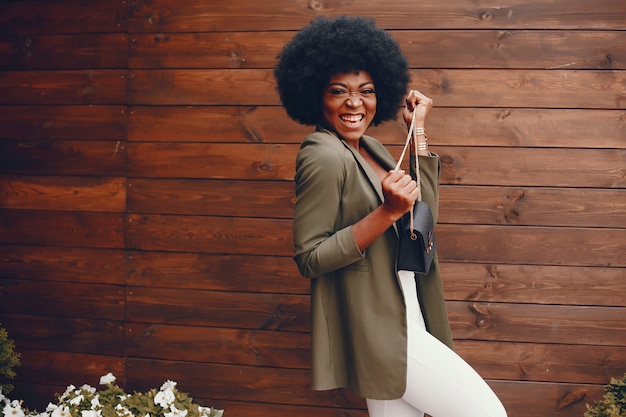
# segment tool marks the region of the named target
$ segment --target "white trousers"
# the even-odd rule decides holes
[[[369,417],[423,417],[425,412],[433,417],[507,417],[506,411],[497,396],[475,370],[457,354],[433,336],[427,332],[419,304],[413,271],[398,271],[406,301],[408,341],[407,354],[407,377],[405,394],[401,398],[392,400],[378,400],[366,399]]]

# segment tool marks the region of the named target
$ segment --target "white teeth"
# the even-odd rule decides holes
[[[363,116],[359,115],[344,115],[340,117],[343,121],[350,122],[358,122],[362,120]]]

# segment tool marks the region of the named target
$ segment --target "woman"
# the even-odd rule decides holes
[[[365,18],[341,16],[335,19],[319,18],[303,29],[284,47],[274,71],[281,100],[289,116],[301,124],[317,126],[316,130],[304,139],[296,161],[296,199],[294,217],[294,258],[302,275],[311,279],[312,320],[312,389],[323,390],[344,387],[365,398],[370,417],[423,416],[424,412],[436,417],[470,417],[507,416],[500,401],[477,373],[454,352],[436,257],[427,276],[396,270],[398,239],[396,221],[412,207],[418,196],[417,184],[409,174],[393,170],[396,161],[379,141],[364,134],[369,127],[395,118],[404,97],[403,118],[409,127],[414,112],[419,134],[412,149],[417,149],[419,159],[422,199],[429,204],[436,222],[438,201],[439,161],[437,155],[429,152],[423,127],[433,101],[418,91],[412,90],[405,96],[409,82],[408,65],[397,44],[388,34]]]

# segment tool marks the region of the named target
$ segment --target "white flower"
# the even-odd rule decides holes
[[[99,383],[101,384],[99,385],[104,385],[111,384],[116,381],[116,377],[111,373],[109,372],[108,374],[101,377]]]
[[[206,407],[198,406],[198,410],[201,415],[207,417],[222,417],[224,410],[221,410],[215,409],[211,407]]]
[[[176,387],[177,383],[173,381],[169,380],[168,380],[161,386],[160,390],[163,391],[170,390],[172,391],[176,389]]]
[[[97,390],[93,387],[87,384],[82,385],[80,388],[81,391],[85,391],[91,394],[94,394],[96,391]]]
[[[168,390],[160,391],[156,394],[154,398],[154,402],[160,406],[165,409],[171,404],[175,401],[175,397],[174,392],[170,389],[166,389]]]
[[[85,397],[81,394],[80,393],[80,391],[76,391],[79,395],[78,395],[70,400],[69,403],[73,405],[77,405],[81,403],[84,398]]]
[[[149,398],[154,395],[154,405],[159,405],[161,409],[153,409],[154,413],[146,413],[142,416],[136,415],[128,408],[123,405],[124,401],[137,395],[141,396],[145,394],[139,393],[131,395],[124,393],[120,390],[114,390],[116,398],[107,398],[109,402],[104,408],[100,401],[101,392],[86,384],[77,389],[74,385],[69,385],[63,395],[59,397],[58,403],[48,403],[45,412],[30,411],[22,407],[22,401],[12,401],[0,392],[0,417],[103,417],[103,414],[110,417],[189,417],[189,410],[182,404],[183,409],[176,408],[177,395],[176,382],[168,380],[161,387],[161,391],[151,390],[145,395]],[[197,404],[193,407],[198,407],[199,417],[222,417],[223,411],[207,407],[203,407]],[[110,385],[116,378],[110,373],[100,378],[100,383],[109,385],[106,392],[110,392]],[[76,409],[74,415],[69,411]],[[115,410],[110,410],[113,405]]]
[[[6,404],[3,409],[3,415],[6,417],[25,417],[25,414],[21,407],[21,405],[19,401],[15,400],[7,404],[6,402]]]
[[[181,410],[177,409],[173,404],[170,407],[171,412],[167,412],[163,414],[166,417],[184,417],[188,414],[188,410]]]
[[[99,410],[83,410],[81,413],[82,417],[101,417],[101,411]]]
[[[219,410],[208,407],[198,406],[198,410],[201,416],[210,417],[222,417],[224,410]]]
[[[115,408],[118,416],[132,416],[133,414],[126,408],[120,404],[117,404],[117,405]]]
[[[71,417],[69,407],[65,406],[66,405],[62,405],[60,406],[55,408],[52,412],[51,417]]]
[[[74,385],[69,385],[66,390],[62,395],[60,399],[62,400],[68,397],[76,388]]]

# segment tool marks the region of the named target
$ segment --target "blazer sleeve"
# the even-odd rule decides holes
[[[338,229],[337,221],[342,205],[342,191],[347,173],[345,159],[346,149],[338,140],[329,141],[322,133],[315,133],[308,136],[303,143],[296,161],[296,198],[294,212],[293,234],[294,240],[294,259],[302,275],[307,278],[313,278],[336,270],[351,264],[363,258],[364,254],[360,251],[354,239],[350,225]]]

